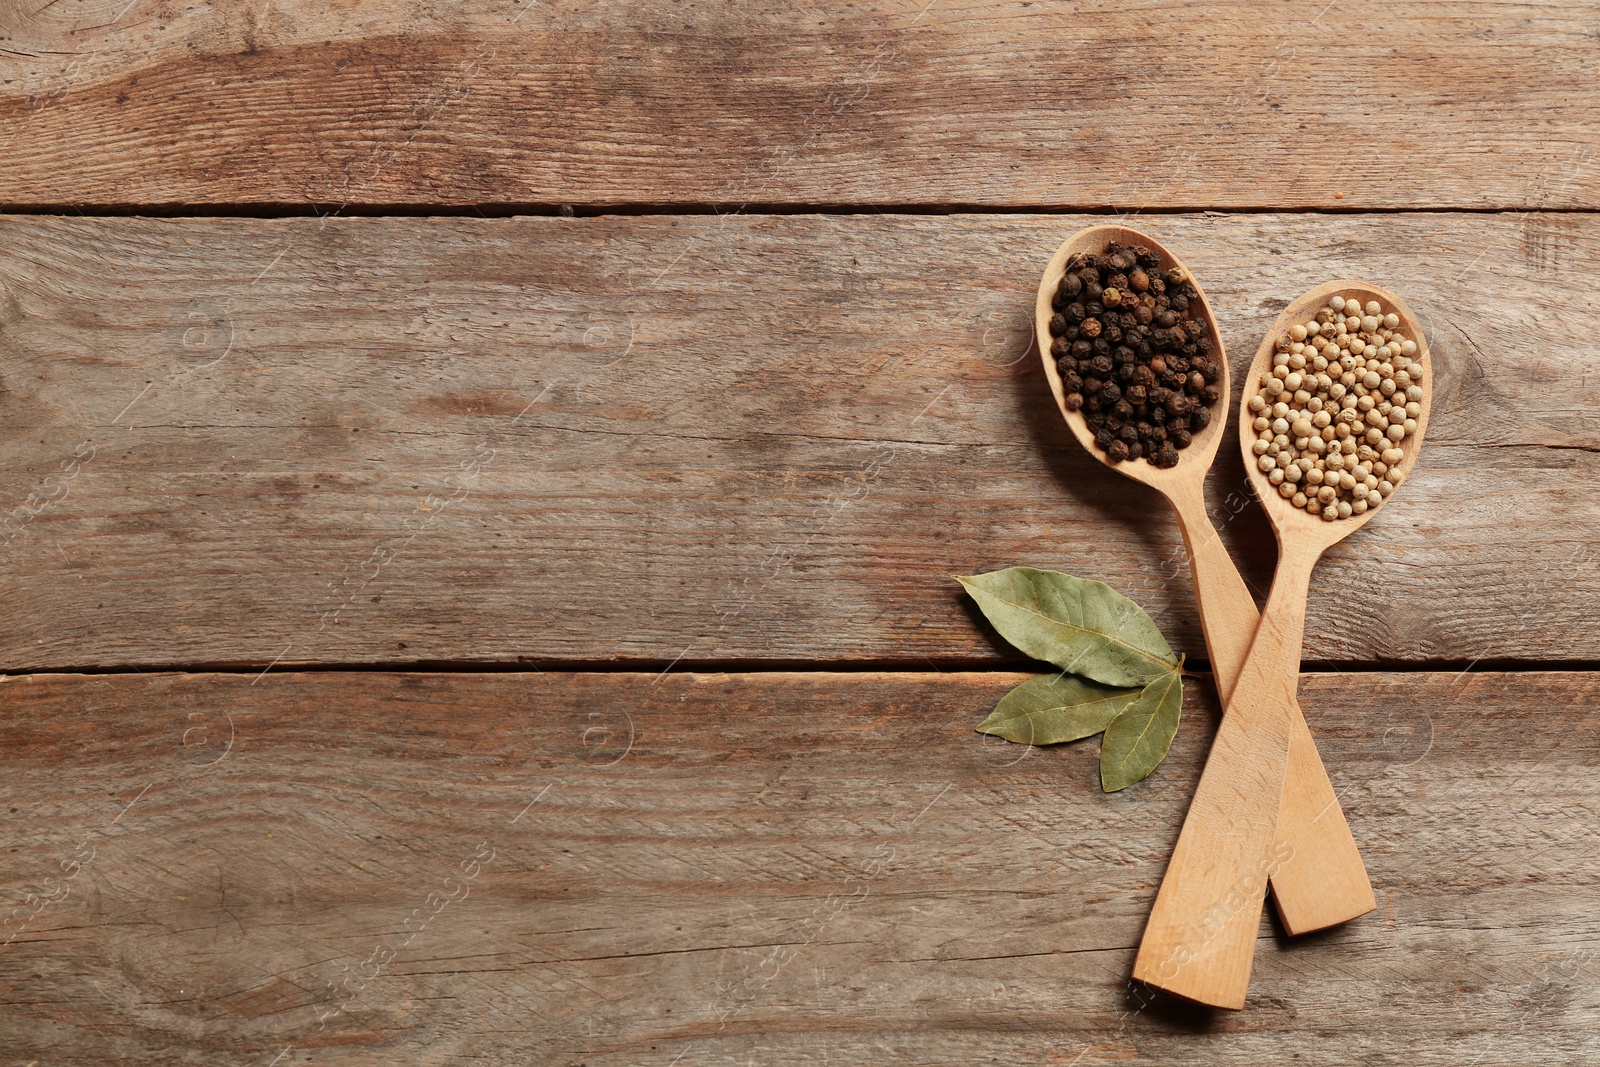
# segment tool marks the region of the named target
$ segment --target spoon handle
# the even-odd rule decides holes
[[[1292,718],[1310,575],[1318,553],[1285,543],[1269,599],[1232,698],[1227,707],[1147,925],[1133,972],[1135,978],[1206,1004],[1237,1010],[1244,1005],[1267,880],[1295,853],[1274,842],[1289,762]]]
[[[1296,935],[1336,925],[1371,911],[1376,905],[1367,872],[1298,703],[1291,708],[1290,756],[1277,833],[1280,854],[1294,857],[1280,864],[1271,878],[1275,907],[1288,933]],[[1237,685],[1260,621],[1253,599],[1210,519],[1203,497],[1203,486],[1194,486],[1192,493],[1172,500],[1186,548],[1205,639],[1221,703],[1226,708]]]

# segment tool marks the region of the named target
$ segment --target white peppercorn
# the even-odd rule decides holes
[[[1399,466],[1406,460],[1402,442],[1415,433],[1421,414],[1423,368],[1413,360],[1420,350],[1414,339],[1403,336],[1399,314],[1384,311],[1379,302],[1334,296],[1306,322],[1292,324],[1274,344],[1272,368],[1248,402],[1257,439],[1251,443],[1258,468],[1292,505],[1330,521],[1363,514],[1386,498],[1400,482]]]

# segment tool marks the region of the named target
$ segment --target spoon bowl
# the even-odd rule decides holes
[[[1036,334],[1046,375],[1064,420],[1086,450],[1099,461],[1170,496],[1169,488],[1192,482],[1198,470],[1201,480],[1212,463],[1224,434],[1224,426],[1232,392],[1225,349],[1203,289],[1192,273],[1157,240],[1136,230],[1118,225],[1099,225],[1081,230],[1063,242],[1047,265],[1040,282],[1036,305]],[[1115,463],[1099,448],[1082,412],[1067,409],[1062,381],[1049,347],[1053,339],[1048,326],[1054,313],[1053,298],[1066,270],[1067,260],[1076,253],[1101,253],[1113,241],[1127,246],[1142,245],[1159,255],[1161,272],[1180,266],[1188,273],[1197,293],[1197,301],[1190,305],[1191,316],[1203,322],[1221,372],[1217,384],[1222,395],[1206,428],[1194,435],[1191,445],[1179,453],[1179,463],[1171,468],[1159,468],[1144,459]]]
[[[1401,334],[1416,343],[1419,352],[1411,358],[1423,367],[1421,411],[1416,420],[1416,431],[1398,444],[1405,456],[1397,467],[1403,484],[1411,474],[1420,452],[1431,409],[1433,390],[1433,367],[1420,321],[1402,299],[1385,289],[1363,282],[1340,280],[1317,286],[1290,304],[1275,321],[1261,343],[1245,379],[1246,385],[1239,407],[1239,441],[1250,482],[1282,545],[1288,537],[1318,554],[1360,528],[1381,510],[1386,500],[1359,515],[1329,521],[1298,508],[1282,496],[1257,467],[1251,448],[1256,438],[1248,402],[1270,370],[1277,340],[1285,335],[1291,326],[1311,320],[1320,308],[1336,295],[1366,303],[1372,299],[1399,317]]]

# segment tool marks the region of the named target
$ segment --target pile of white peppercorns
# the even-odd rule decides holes
[[[1381,504],[1401,482],[1402,442],[1414,433],[1421,413],[1423,368],[1416,360],[1417,342],[1401,335],[1399,317],[1372,299],[1363,306],[1357,299],[1334,296],[1307,323],[1294,325],[1276,342],[1272,368],[1261,377],[1259,392],[1247,401],[1256,438],[1252,447],[1258,468],[1292,505],[1330,521],[1361,514]]]

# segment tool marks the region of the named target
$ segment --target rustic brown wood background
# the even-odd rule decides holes
[[[1600,564],[1591,533],[1600,517],[1600,7],[1581,4],[1112,4],[547,2],[179,4],[161,0],[0,0],[0,815],[0,1064],[1105,1064],[1507,1065],[1599,1062]],[[1192,684],[1174,756],[1147,782],[1108,798],[1097,791],[1094,742],[1035,751],[979,737],[970,728],[1029,667],[983,626],[948,576],[1026,562],[1105,579],[1137,598],[1202,671],[1204,651],[1173,525],[1153,495],[1093,464],[1060,426],[1032,352],[1032,289],[1051,250],[1082,224],[1121,215],[1158,234],[1202,276],[1239,372],[1277,309],[1320,280],[1355,275],[1397,289],[1424,315],[1441,375],[1420,471],[1366,531],[1329,553],[1312,588],[1302,700],[1373,876],[1380,910],[1342,929],[1292,941],[1264,921],[1250,1008],[1208,1013],[1127,982],[1134,950],[1217,716],[1208,683]],[[1222,533],[1260,594],[1271,580],[1273,542],[1227,449],[1210,486]]]

